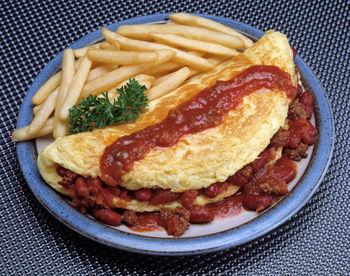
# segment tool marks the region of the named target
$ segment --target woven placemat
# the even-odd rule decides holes
[[[0,273],[5,275],[14,274],[82,275],[89,274],[107,275],[114,274],[155,274],[181,274],[294,275],[350,275],[350,241],[349,236],[350,224],[349,151],[350,145],[349,138],[350,90],[349,33],[350,1],[159,1],[39,1],[4,1],[1,5],[1,48],[1,92],[1,115],[0,120],[1,128],[0,231]],[[300,55],[317,75],[329,98],[334,112],[336,142],[332,161],[327,174],[319,189],[306,206],[287,222],[268,234],[250,243],[220,252],[203,255],[182,257],[158,257],[129,253],[106,247],[84,238],[63,225],[48,213],[35,198],[27,186],[19,167],[14,144],[10,139],[24,95],[37,75],[54,56],[77,39],[104,25],[136,16],[181,11],[216,15],[237,20],[263,30],[274,29],[285,33]]]

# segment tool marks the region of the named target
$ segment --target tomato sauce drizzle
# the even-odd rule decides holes
[[[170,110],[166,118],[161,122],[127,136],[123,136],[106,148],[100,162],[100,166],[102,174],[102,179],[107,185],[114,186],[120,184],[122,175],[132,170],[134,161],[140,160],[150,151],[156,147],[169,147],[175,144],[183,135],[197,133],[216,126],[223,122],[227,113],[238,105],[244,96],[261,89],[278,89],[284,91],[288,97],[293,98],[296,96],[297,90],[293,85],[289,74],[284,72],[279,68],[275,66],[269,66],[260,65],[256,66],[252,66],[228,81],[219,81],[213,86],[205,89],[189,100],[181,104],[174,109]]]
[[[163,230],[163,228],[164,227],[160,226],[159,219],[159,213],[150,213],[144,212],[146,213],[139,213],[137,214],[138,220],[138,224],[133,226],[129,226],[130,229],[137,232],[143,232],[150,231]]]

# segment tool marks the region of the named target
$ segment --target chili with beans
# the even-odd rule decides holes
[[[307,156],[308,146],[314,144],[317,138],[316,130],[309,120],[312,114],[313,99],[309,91],[302,92],[301,85],[296,90],[291,84],[289,75],[274,66],[253,66],[229,82],[219,82],[212,88],[205,89],[197,96],[170,112],[167,118],[161,123],[131,135],[120,138],[116,142],[106,149],[101,161],[102,178],[84,178],[60,166],[56,168],[57,174],[63,178],[59,183],[65,187],[73,200],[73,206],[84,212],[90,209],[93,216],[104,223],[117,226],[123,222],[136,231],[146,231],[165,228],[170,235],[180,236],[190,223],[207,223],[217,218],[235,215],[244,209],[259,211],[266,209],[277,201],[288,192],[288,184],[296,175],[296,164],[290,160],[299,161]],[[188,190],[181,193],[175,193],[170,190],[145,188],[134,191],[128,191],[119,185],[122,174],[132,169],[133,162],[140,159],[155,146],[171,146],[184,134],[197,132],[207,128],[215,126],[221,122],[228,111],[236,106],[242,97],[263,86],[270,88],[277,87],[286,92],[290,98],[298,97],[290,106],[289,113],[288,129],[280,129],[272,138],[270,144],[259,156],[256,160],[241,169],[223,183],[214,183],[208,187],[200,190]],[[133,211],[126,211],[122,214],[112,209],[115,197],[126,203],[134,199],[154,205],[165,205],[174,201],[181,203],[181,207],[175,209],[163,208],[160,212],[148,213],[137,213]],[[203,195],[209,198],[214,198],[225,191],[232,184],[240,187],[239,192],[218,203],[205,206],[193,205],[197,195]],[[275,158],[276,149],[283,146],[283,157],[272,164],[268,163]],[[246,79],[256,78],[263,81],[255,81],[253,87]],[[217,104],[224,106],[223,111],[217,108]],[[203,108],[190,109],[195,104]],[[191,118],[202,118],[194,122]],[[207,99],[216,99],[211,101]]]

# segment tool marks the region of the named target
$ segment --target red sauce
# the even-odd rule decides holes
[[[233,195],[225,199],[225,200],[218,204],[209,207],[215,214],[215,219],[219,218],[223,218],[235,216],[239,214],[243,209],[242,204],[242,194],[238,194],[240,195]]]
[[[297,163],[292,161],[292,160],[289,159],[284,157],[282,157],[276,161],[275,166],[282,167],[280,166],[285,167],[289,167],[293,169],[295,176],[297,175]]]
[[[133,169],[133,162],[143,159],[144,155],[156,147],[169,147],[175,144],[183,135],[197,133],[216,126],[223,122],[227,113],[238,105],[244,96],[260,89],[278,89],[284,91],[290,99],[296,97],[297,89],[293,85],[289,74],[284,72],[279,68],[275,66],[260,66],[252,66],[228,81],[219,81],[213,86],[205,89],[189,100],[181,104],[174,109],[170,110],[166,118],[161,122],[134,133],[130,135],[121,137],[115,142],[106,148],[100,161],[100,165],[102,174],[102,179],[107,185],[114,186],[118,185],[121,181],[122,175]]]
[[[243,210],[242,203],[242,194],[238,195],[233,195],[225,199],[219,203],[208,207],[214,214],[215,219],[219,218],[223,218],[232,217],[237,215]],[[137,214],[139,222],[137,225],[128,227],[134,231],[141,232],[163,230],[163,227],[159,223],[159,213],[139,213]]]
[[[141,232],[151,231],[160,230],[164,229],[159,225],[159,213],[138,213],[137,215],[139,223],[137,225],[129,227],[134,231]]]

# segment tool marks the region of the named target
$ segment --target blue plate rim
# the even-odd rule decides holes
[[[319,134],[319,138],[312,157],[312,161],[302,179],[290,193],[276,205],[257,218],[247,223],[233,229],[214,234],[190,238],[152,238],[131,234],[108,227],[76,211],[56,192],[43,181],[37,169],[36,162],[36,150],[33,141],[17,143],[17,154],[22,173],[34,195],[39,201],[51,214],[68,227],[88,238],[103,244],[132,252],[157,255],[188,255],[213,252],[240,245],[257,238],[276,228],[287,220],[306,204],[317,189],[326,173],[332,156],[334,145],[334,123],[332,111],[326,94],[319,81],[303,60],[298,55],[295,60],[296,65],[299,66],[303,81],[314,94],[317,105],[316,111],[319,115],[316,121]],[[17,123],[17,129],[30,123],[32,116],[32,106],[30,100],[39,87],[54,73],[60,68],[63,52],[61,52],[47,64],[34,81],[27,93],[20,110]],[[234,20],[210,15],[196,14],[212,19],[224,24],[231,26],[249,36],[257,38],[261,37],[264,32],[243,23]],[[139,24],[163,21],[168,19],[169,14],[165,13],[132,18],[111,24],[108,28],[115,31],[119,25],[130,24]],[[96,30],[73,43],[70,48],[79,48],[97,41],[101,38],[101,30]]]

